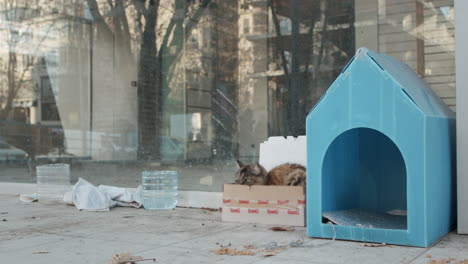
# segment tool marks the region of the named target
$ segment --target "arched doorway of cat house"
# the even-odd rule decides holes
[[[400,229],[407,230],[407,176],[405,163],[402,154],[394,142],[386,135],[374,129],[361,127],[348,130],[337,136],[327,149],[322,166],[322,222],[359,228]]]

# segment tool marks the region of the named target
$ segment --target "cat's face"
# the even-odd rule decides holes
[[[250,185],[248,186],[259,184],[265,184],[266,176],[267,172],[266,171],[258,162],[253,164],[245,164],[239,161],[237,161],[239,168],[237,172],[236,173],[236,177],[235,184]]]

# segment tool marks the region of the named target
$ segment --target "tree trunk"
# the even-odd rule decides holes
[[[150,0],[146,16],[146,22],[144,28],[141,46],[138,73],[138,152],[138,159],[143,160],[156,160],[160,159],[160,152],[159,148],[160,144],[161,104],[161,62],[156,50],[156,26],[159,1]]]

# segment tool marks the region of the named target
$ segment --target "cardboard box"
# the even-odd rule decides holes
[[[305,226],[305,186],[275,186],[255,185],[251,186],[232,184],[225,184],[223,187],[223,194],[222,221],[269,224],[280,225]],[[286,163],[296,163],[306,166],[306,136],[292,137],[290,136],[286,138],[282,137],[269,137],[268,140],[260,144],[259,163],[268,171],[278,165]]]
[[[225,184],[223,187],[223,196],[222,219],[224,221],[250,223],[270,224],[281,225],[304,226],[305,222],[305,186],[273,186],[255,185],[251,186],[231,184]]]

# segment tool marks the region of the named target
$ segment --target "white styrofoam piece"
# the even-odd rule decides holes
[[[289,136],[286,138],[279,136],[277,137],[269,137],[268,140],[260,144],[259,163],[268,171],[278,165],[285,163],[297,163],[306,166],[307,157],[306,156],[306,136],[299,136],[297,137]]]

